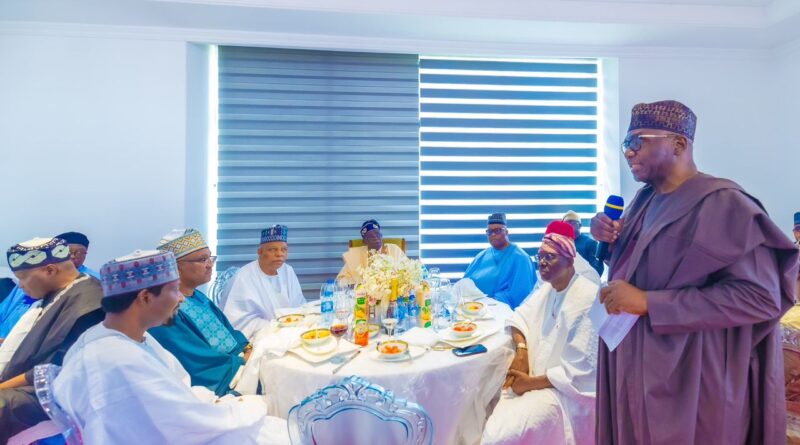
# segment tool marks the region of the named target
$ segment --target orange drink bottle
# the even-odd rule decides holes
[[[356,290],[355,297],[354,320],[354,343],[361,346],[366,346],[368,343],[369,333],[367,317],[368,317],[368,304],[366,292],[360,284]]]

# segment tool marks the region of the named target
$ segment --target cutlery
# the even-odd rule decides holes
[[[333,369],[332,374],[335,374],[347,364],[360,354],[361,350],[362,349],[360,349],[356,351],[342,363],[335,368]]]

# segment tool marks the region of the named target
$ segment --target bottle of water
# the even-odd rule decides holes
[[[322,287],[320,293],[322,324],[327,327],[331,326],[333,321],[334,305],[334,291],[335,285],[333,279],[329,279]]]
[[[413,291],[409,297],[408,313],[407,322],[407,331],[415,327],[419,326],[419,322],[420,310],[416,297]]]
[[[407,297],[399,297],[397,303],[397,317],[398,321],[396,329],[396,332],[399,333],[405,332],[406,328],[407,312]]]

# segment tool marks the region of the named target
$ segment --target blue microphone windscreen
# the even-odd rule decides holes
[[[607,200],[606,204],[604,208],[604,212],[607,216],[613,220],[618,220],[621,216],[623,212],[624,204],[624,200],[622,197],[615,195],[610,195]]]

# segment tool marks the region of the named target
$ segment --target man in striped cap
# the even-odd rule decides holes
[[[254,396],[217,398],[214,393],[201,386],[190,386],[190,377],[178,360],[148,334],[148,329],[161,325],[175,316],[184,297],[181,293],[178,269],[173,253],[169,251],[137,251],[129,255],[112,260],[101,268],[103,291],[102,307],[107,313],[104,321],[85,332],[67,354],[61,371],[54,383],[54,394],[58,403],[72,418],[80,429],[84,443],[92,444],[140,444],[147,443],[216,444],[239,443],[288,444],[286,421],[266,416],[266,407],[262,398]]]
[[[101,320],[103,316],[100,306],[102,293],[100,285],[96,279],[78,272],[70,260],[69,249],[65,241],[58,238],[34,238],[11,247],[7,253],[8,264],[18,279],[20,288],[32,301],[21,314],[0,346],[0,444],[6,442],[9,437],[47,418],[38,401],[33,386],[33,369],[36,365],[50,363],[60,365],[67,350],[84,331]]]
[[[577,273],[573,265],[577,255],[574,240],[574,229],[567,222],[555,221],[548,225],[539,250],[540,272],[543,283],[517,308],[508,322],[516,347],[516,354],[511,364],[500,400],[487,422],[482,443],[486,445],[538,444],[594,444],[594,418],[597,335],[588,314],[599,291],[599,284]]]

